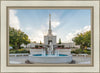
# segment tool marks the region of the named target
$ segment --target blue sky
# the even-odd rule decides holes
[[[44,39],[43,41],[43,36],[47,34],[48,32],[49,13],[50,15],[51,13],[51,20],[52,30],[53,34],[57,36],[57,42],[60,37],[63,43],[64,42],[72,42],[72,38],[76,36],[78,33],[85,32],[89,30],[90,30],[91,14],[91,10],[87,9],[13,9],[9,11],[10,15],[10,23],[9,21],[10,26],[16,28],[14,29],[19,29],[26,33],[29,37],[31,40],[32,41],[40,42],[41,40],[43,43]]]

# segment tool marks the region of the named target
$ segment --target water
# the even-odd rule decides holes
[[[51,42],[50,41],[49,46],[47,49],[48,54],[46,54],[46,52],[43,48],[42,53],[43,54],[35,54],[32,56],[68,56],[64,54],[59,54],[59,51],[57,50],[54,51],[54,55],[53,52],[53,43]]]
[[[44,56],[41,54],[35,54],[32,56]],[[69,55],[61,54],[56,55],[59,56],[67,56]],[[47,56],[57,56],[55,55],[44,55]]]

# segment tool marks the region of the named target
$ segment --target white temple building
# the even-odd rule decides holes
[[[48,45],[51,41],[53,45],[55,48],[63,48],[63,49],[67,48],[65,49],[70,48],[80,48],[80,46],[79,45],[75,45],[75,43],[59,43],[61,44],[57,43],[57,39],[56,41],[57,37],[58,36],[54,36],[52,33],[51,24],[51,15],[49,13],[49,26],[48,33],[45,37],[44,35],[44,43],[33,43],[33,42],[26,45],[22,44],[21,46],[25,48],[31,48],[29,49],[34,48],[32,49],[38,48],[42,48],[48,46]]]
[[[51,41],[52,43],[53,44],[55,45],[56,43],[56,35],[55,37],[52,33],[51,24],[51,15],[49,15],[49,28],[47,36],[44,36],[44,44],[48,45]]]

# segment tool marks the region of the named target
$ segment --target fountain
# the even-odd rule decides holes
[[[53,54],[53,46],[52,42],[50,42],[47,52],[48,52],[48,56],[52,56]]]
[[[49,64],[53,63],[57,64],[58,63],[70,63],[72,60],[72,55],[59,54],[59,52],[56,48],[55,52],[54,50],[52,42],[51,41],[48,48],[47,46],[47,55],[45,49],[42,50],[42,54],[33,54],[29,55],[29,61],[32,63],[45,63]],[[53,52],[53,50],[54,51],[54,55]]]

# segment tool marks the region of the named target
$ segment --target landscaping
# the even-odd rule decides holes
[[[83,49],[78,49],[74,51],[71,51],[71,53],[80,54],[91,54],[91,50],[87,49],[81,50]]]
[[[20,53],[30,53],[30,52],[24,49],[20,49],[16,50],[17,49],[13,49],[9,50],[10,55],[11,54]]]

